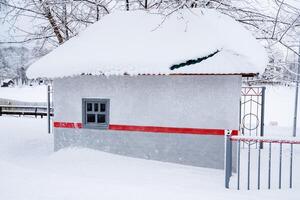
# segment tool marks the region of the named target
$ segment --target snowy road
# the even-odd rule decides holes
[[[87,149],[68,149],[53,153],[52,140],[52,135],[46,134],[46,120],[42,119],[10,117],[0,117],[0,199],[7,200],[27,200],[70,199],[74,200],[101,199],[111,200],[120,199],[143,199],[147,200],[160,199],[210,199],[214,200],[229,199],[265,199],[285,199],[294,200],[299,199],[300,194],[299,185],[292,190],[286,189],[279,191],[275,189],[270,191],[266,190],[256,191],[236,191],[235,189],[225,190],[223,186],[223,171],[146,160],[124,157]]]

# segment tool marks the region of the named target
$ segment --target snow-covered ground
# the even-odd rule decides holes
[[[263,150],[262,158],[262,190],[258,191],[254,189],[256,185],[256,150],[252,150],[251,191],[246,191],[246,166],[245,159],[247,155],[247,149],[242,150],[242,191],[236,191],[236,174],[231,178],[231,190],[224,189],[224,174],[223,170],[217,170],[131,158],[106,153],[89,149],[66,149],[53,153],[53,134],[47,134],[46,119],[23,117],[0,116],[0,199],[11,200],[70,199],[74,200],[99,199],[113,200],[118,199],[185,199],[210,199],[214,200],[221,199],[267,199],[285,199],[294,200],[299,199],[300,193],[300,166],[300,147],[296,147],[294,153],[294,186],[292,190],[288,189],[288,173],[289,145],[284,146],[283,157],[283,189],[278,191],[278,146],[273,146],[272,177],[272,190],[267,190],[266,185],[267,148]],[[266,120],[266,125],[271,121],[277,121],[279,126],[266,126],[266,135],[273,136],[291,135],[292,108],[294,90],[272,87],[267,89]],[[26,101],[45,100],[46,88],[33,89],[29,93],[27,88],[0,88],[0,98],[11,98]]]
[[[299,177],[295,182],[295,188],[291,190],[286,188],[280,191],[276,189],[256,191],[237,190],[233,189],[226,190],[223,185],[224,181],[222,170],[216,170],[138,159],[109,154],[89,149],[66,149],[54,153],[52,143],[53,139],[51,134],[46,134],[46,119],[10,117],[0,117],[0,199],[11,200],[25,200],[70,199],[74,200],[81,199],[104,199],[108,200],[115,199],[190,199],[255,199],[298,199],[300,194],[299,171],[295,171],[295,177]]]
[[[9,99],[18,101],[29,102],[46,102],[47,100],[47,89],[45,85],[40,85],[42,86],[34,86],[30,87],[26,86],[22,87],[5,88],[5,87],[0,88],[0,99]]]

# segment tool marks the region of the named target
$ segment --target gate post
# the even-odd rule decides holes
[[[48,85],[47,88],[47,125],[49,135],[51,132],[51,125],[50,112],[50,108],[51,110],[50,105],[50,100],[51,102],[50,98],[51,88],[50,90],[50,85]]]
[[[225,188],[229,188],[230,176],[231,178],[232,172],[232,142],[230,138],[232,133],[232,131],[230,130],[225,130],[225,135],[224,133],[225,141],[225,156],[224,161],[225,179]]]
[[[265,95],[266,87],[262,87],[262,91],[261,95],[262,93],[261,108],[261,118],[260,116],[261,120],[260,133],[261,138],[262,137],[264,136],[264,123],[265,107]],[[259,148],[262,149],[263,149],[263,142],[260,142],[259,144]]]

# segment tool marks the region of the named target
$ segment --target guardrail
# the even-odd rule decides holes
[[[42,119],[44,115],[45,116],[47,117],[47,127],[49,135],[51,132],[51,116],[53,116],[54,115],[53,108],[51,108],[51,99],[52,92],[51,85],[48,85],[47,88],[47,101],[45,106],[24,105],[0,105],[0,116],[5,115],[11,115],[26,116],[24,115],[35,116],[35,117],[40,116]]]
[[[0,116],[4,115],[8,115],[29,116],[35,116],[35,117],[39,116],[42,118],[44,117],[42,116],[47,116],[47,106],[31,106],[9,105],[0,105]],[[53,108],[50,108],[50,116],[53,116]]]

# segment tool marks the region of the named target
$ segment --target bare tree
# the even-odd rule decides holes
[[[233,18],[241,23],[254,34],[256,38],[262,42],[268,50],[271,63],[274,67],[279,60],[284,58],[284,53],[280,56],[277,51],[288,51],[298,56],[298,45],[294,44],[299,41],[300,13],[300,6],[293,5],[289,0],[270,0],[266,1],[256,0],[160,0],[127,0],[123,1],[117,0],[0,0],[0,19],[9,23],[11,27],[10,30],[16,32],[21,32],[23,37],[20,39],[14,37],[9,40],[4,41],[0,39],[0,43],[20,43],[36,41],[42,41],[41,45],[47,43],[55,46],[61,44],[76,35],[90,24],[100,20],[105,15],[118,10],[153,10],[168,15],[183,8],[195,8],[202,7],[215,9]],[[31,29],[25,29],[19,25],[20,20],[29,19],[33,24]],[[281,66],[289,66],[288,63]]]
[[[91,24],[99,20],[104,15],[109,13],[111,0],[107,2],[104,0],[5,0],[1,0],[0,3],[1,7],[5,7],[6,11],[2,15],[0,19],[9,23],[12,31],[16,31],[23,33],[24,37],[20,40],[13,38],[9,41],[0,41],[0,43],[23,43],[38,40],[43,40],[52,44],[52,45],[61,44],[72,37],[76,35],[90,24]],[[24,29],[20,23],[23,18],[29,19],[32,24],[32,29]]]

